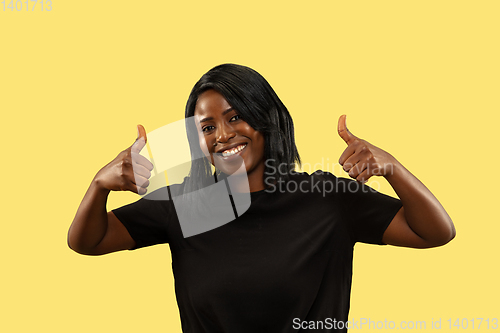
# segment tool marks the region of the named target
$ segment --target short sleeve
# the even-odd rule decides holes
[[[337,187],[343,216],[350,234],[353,243],[360,242],[372,244],[385,245],[382,241],[383,234],[402,205],[400,200],[381,193],[368,186],[352,180],[344,178],[338,178]]]
[[[171,200],[150,200],[142,198],[135,202],[116,209],[112,210],[115,215],[126,228],[137,245],[129,250],[134,250],[140,248],[169,242],[168,235],[168,223],[172,218],[172,214],[176,214]]]

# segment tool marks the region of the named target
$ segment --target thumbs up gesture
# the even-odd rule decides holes
[[[146,193],[149,182],[153,168],[153,164],[144,157],[139,154],[146,144],[147,141],[146,132],[142,125],[137,126],[138,135],[134,143],[124,151],[120,152],[116,158],[101,169],[97,174],[95,178],[97,184],[101,189],[109,191],[130,191],[142,195]]]
[[[349,176],[364,184],[371,176],[388,176],[393,172],[395,164],[399,162],[390,154],[366,141],[359,138],[354,135],[347,129],[346,122],[346,115],[342,115],[339,119],[338,126],[338,133],[347,145],[338,162],[343,166],[344,171],[348,172]]]

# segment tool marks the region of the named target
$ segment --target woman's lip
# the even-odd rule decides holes
[[[222,154],[224,151],[231,150],[238,147],[243,145],[247,145],[249,143],[245,142],[241,142],[241,143],[234,144],[227,146],[229,147],[218,149],[220,150],[215,151],[215,153]]]
[[[248,143],[243,144],[245,145],[243,149],[242,149],[236,153],[232,155],[228,156],[223,156],[222,153],[215,153],[215,155],[219,158],[223,159],[224,160],[229,160],[236,156],[242,155],[240,154],[247,148],[248,144]]]

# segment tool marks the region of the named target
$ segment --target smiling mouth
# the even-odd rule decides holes
[[[226,150],[221,153],[219,153],[221,156],[225,158],[228,157],[235,155],[242,151],[242,150],[246,148],[247,144],[246,143],[244,144],[238,145],[238,146],[231,149]]]

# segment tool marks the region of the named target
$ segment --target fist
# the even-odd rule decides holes
[[[98,186],[102,189],[110,191],[130,191],[142,195],[146,193],[149,182],[153,168],[153,164],[143,156],[139,154],[146,144],[147,140],[145,129],[142,125],[137,125],[138,135],[135,141],[130,147],[119,153],[116,158],[101,169],[96,175],[95,180]]]
[[[390,154],[366,141],[359,138],[351,133],[346,126],[346,116],[342,115],[339,119],[338,126],[338,133],[348,146],[340,156],[339,163],[350,176],[360,182],[365,183],[372,176],[388,176],[392,173],[397,162],[395,158]]]

